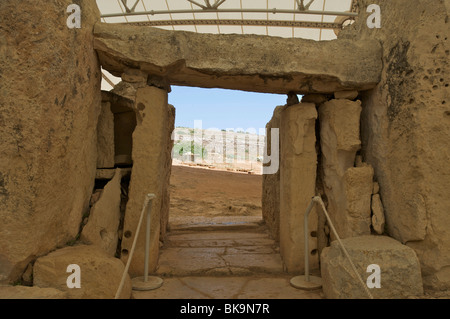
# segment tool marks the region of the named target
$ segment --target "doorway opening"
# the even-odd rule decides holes
[[[254,93],[232,90],[195,88],[174,86],[169,96],[169,103],[176,107],[175,128],[173,135],[172,168],[170,193],[169,227],[205,227],[210,226],[240,224],[247,222],[262,223],[262,168],[266,133],[265,126],[270,119],[275,107],[285,103],[285,95]]]

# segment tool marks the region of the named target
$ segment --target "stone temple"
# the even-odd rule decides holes
[[[146,254],[145,220],[140,219],[148,193],[156,195],[150,202],[150,244],[148,248],[148,274],[164,277],[170,267],[161,260],[162,249],[168,245],[173,133],[177,106],[168,104],[171,85],[283,94],[290,97],[285,105],[276,105],[265,129],[279,134],[268,134],[262,180],[262,216],[266,232],[275,243],[280,266],[279,275],[291,277],[305,274],[305,253],[309,258],[309,270],[323,282],[318,295],[322,298],[424,298],[450,295],[450,177],[449,0],[348,0],[348,6],[333,18],[334,22],[266,20],[263,28],[286,27],[290,29],[305,27],[334,30],[338,39],[322,41],[266,34],[204,33],[160,27],[147,7],[148,22],[134,22],[130,19],[149,1],[117,1],[130,21],[126,23],[106,23],[107,13],[100,11],[102,0],[0,1],[0,241],[0,298],[132,298],[132,279],[144,275]],[[246,7],[240,7],[239,20],[219,21],[219,14],[231,13],[235,1],[179,1],[194,20],[171,20],[172,25],[235,24],[241,27],[263,22],[242,18]],[[325,9],[327,0],[289,1],[291,15],[311,13],[319,1]],[[70,264],[77,264],[82,272],[82,287],[75,290],[67,285]],[[75,2],[80,10],[80,27],[69,28],[67,7]],[[371,264],[380,268],[381,287],[370,288],[366,282]],[[103,69],[122,80],[109,91],[101,90]],[[329,220],[318,202],[312,209],[305,234],[305,211],[315,195],[323,201]],[[218,16],[209,22],[197,19],[202,10]],[[283,14],[263,3],[264,16]],[[239,277],[240,273],[225,256],[227,270]],[[378,18],[367,8],[374,3],[381,10]],[[370,27],[370,19],[381,19],[381,27]],[[229,273],[212,272],[212,277],[227,277]],[[291,96],[302,95],[300,102]]]

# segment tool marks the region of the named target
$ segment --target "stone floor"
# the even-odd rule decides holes
[[[160,252],[159,266],[155,275],[164,279],[163,286],[158,289],[150,291],[133,291],[133,299],[267,299],[318,299],[323,298],[322,290],[304,291],[292,287],[289,282],[293,275],[289,275],[284,272],[277,244],[270,238],[264,226],[254,219],[250,219],[246,222],[242,220],[234,224],[225,222],[217,223],[191,225],[173,225]]]

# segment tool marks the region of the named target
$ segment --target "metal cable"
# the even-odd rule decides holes
[[[358,279],[370,299],[374,299],[372,295],[365,284],[357,270],[356,267],[351,259],[349,254],[342,242],[327,212],[324,204],[320,196],[316,196],[311,200],[313,201],[320,204],[323,211],[327,219],[330,224],[330,227],[337,239],[346,257],[349,261],[353,270],[357,276]],[[304,252],[307,253],[309,252]]]

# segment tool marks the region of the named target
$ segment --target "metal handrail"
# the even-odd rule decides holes
[[[355,266],[350,257],[348,252],[344,246],[328,214],[322,199],[319,195],[312,198],[312,199],[306,210],[304,218],[304,225],[305,247],[305,280],[309,282],[309,237],[308,220],[308,216],[312,209],[315,203],[319,203],[321,207],[323,212],[327,219],[331,229],[336,237],[345,255],[351,264],[352,268],[363,287],[370,299],[374,299],[372,295],[365,284],[360,275],[357,271]]]
[[[139,233],[143,219],[146,208],[148,207],[147,211],[146,240],[145,256],[144,275],[144,281],[147,281],[148,275],[149,255],[150,233],[150,223],[151,205],[147,204],[156,197],[155,194],[147,194],[145,199],[138,224],[136,230],[135,235],[130,253],[123,273],[122,278],[117,291],[115,295],[115,299],[118,299],[122,291],[124,284],[131,262],[133,256]]]

